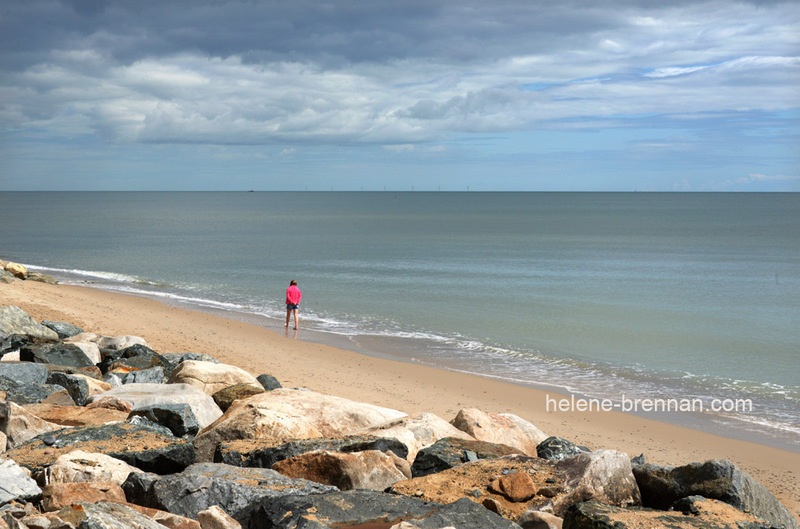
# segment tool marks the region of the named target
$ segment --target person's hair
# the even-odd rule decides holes
[[[290,285],[291,286],[295,286],[297,285],[297,281],[295,280],[291,280]]]

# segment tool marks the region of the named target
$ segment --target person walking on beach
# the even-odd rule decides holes
[[[295,324],[294,329],[298,330],[298,313],[299,305],[302,295],[300,289],[298,288],[296,280],[292,280],[286,292],[286,322],[285,327],[289,328],[290,318],[293,313],[294,319]]]

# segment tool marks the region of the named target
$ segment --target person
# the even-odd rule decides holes
[[[287,310],[286,315],[286,322],[285,327],[289,328],[290,318],[293,313],[294,319],[295,324],[294,329],[298,330],[298,310],[302,294],[297,285],[297,280],[292,280],[286,292],[286,306]]]

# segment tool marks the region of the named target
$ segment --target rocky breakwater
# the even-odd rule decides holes
[[[28,280],[42,282],[50,284],[57,284],[57,282],[52,276],[29,270],[26,266],[18,263],[6,261],[0,259],[0,283],[11,283],[15,281],[21,281]]]
[[[546,434],[520,417],[465,408],[449,421],[429,413],[411,417],[403,412],[298,388],[284,388],[268,373],[258,377],[201,353],[154,352],[142,337],[112,337],[85,332],[65,322],[38,322],[16,307],[0,308],[0,480],[0,529],[55,529],[103,527],[163,529],[378,528],[392,529],[505,528],[764,527],[798,528],[796,522],[767,490],[729,462],[717,461],[674,467],[655,466],[613,450],[592,450]]]

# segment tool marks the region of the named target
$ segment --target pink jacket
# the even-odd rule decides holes
[[[302,296],[300,289],[295,285],[293,285],[287,288],[286,295],[286,304],[299,304]]]

